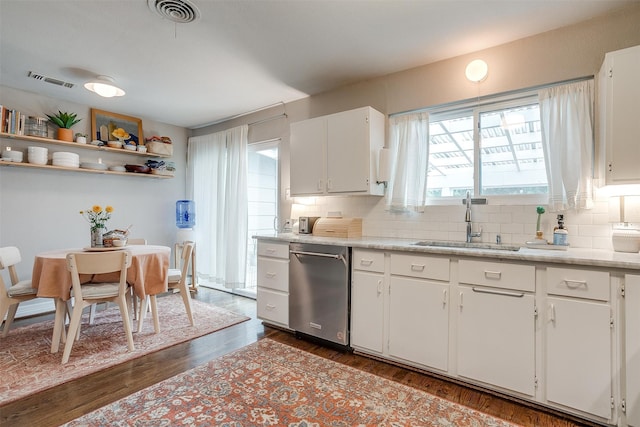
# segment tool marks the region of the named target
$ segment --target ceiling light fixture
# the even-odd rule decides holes
[[[478,59],[469,63],[466,68],[465,73],[467,79],[475,83],[479,83],[487,78],[488,70],[488,66],[486,62],[482,60]]]
[[[89,90],[96,93],[100,96],[110,98],[110,97],[121,96],[125,95],[125,91],[115,85],[115,82],[113,78],[106,76],[98,76],[97,78],[89,82],[85,83],[84,87]]]

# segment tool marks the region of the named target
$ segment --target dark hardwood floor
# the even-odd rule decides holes
[[[168,348],[32,395],[20,400],[0,407],[0,425],[16,427],[20,426],[39,427],[57,426],[137,391],[263,338],[268,337],[340,363],[384,377],[525,426],[579,426],[591,424],[526,405],[516,403],[496,395],[453,383],[449,381],[355,354],[334,349],[312,342],[296,338],[293,334],[265,326],[256,318],[255,301],[245,298],[201,287],[194,298],[252,317],[251,320],[194,340]],[[15,327],[43,320],[51,315],[44,315],[33,318],[16,321]]]

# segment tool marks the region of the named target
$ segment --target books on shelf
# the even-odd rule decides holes
[[[3,105],[0,105],[0,132],[17,135],[24,135],[24,131],[26,122],[26,115],[23,113],[14,109],[11,109]]]

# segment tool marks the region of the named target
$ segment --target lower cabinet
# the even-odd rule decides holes
[[[352,293],[351,298],[351,344],[353,348],[374,352],[378,354],[383,354],[384,332],[384,274],[354,270],[352,274],[351,289]]]
[[[289,321],[289,283],[288,279],[289,253],[289,247],[288,243],[280,242],[271,242],[258,240],[257,249],[257,317],[269,323],[284,327],[288,327]]]
[[[547,302],[548,320],[546,333],[547,337],[546,354],[546,395],[548,401],[595,415],[607,419],[611,418],[611,327],[610,322],[611,316],[609,307],[601,303],[556,297],[548,297]]]
[[[458,375],[464,377],[518,392],[530,396],[535,396],[535,300],[533,295],[529,294],[467,286],[460,286],[458,298],[458,338],[457,347]]]
[[[634,427],[640,427],[640,276],[636,275],[627,275],[625,279],[625,327],[626,335],[625,346],[625,371],[626,395],[625,399],[626,403],[626,415],[628,425]]]
[[[612,418],[612,358],[613,318],[611,306],[609,302],[610,282],[609,272],[574,268],[550,268],[546,270],[547,283],[546,350],[545,364],[546,368],[545,384],[547,401],[600,417],[608,420]]]
[[[409,361],[447,372],[448,365],[449,331],[449,285],[427,280],[392,276],[390,280],[389,307],[389,356]]]

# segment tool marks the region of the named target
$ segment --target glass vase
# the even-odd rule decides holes
[[[105,230],[104,228],[92,228],[91,231],[91,247],[99,247],[103,246],[103,237]]]

